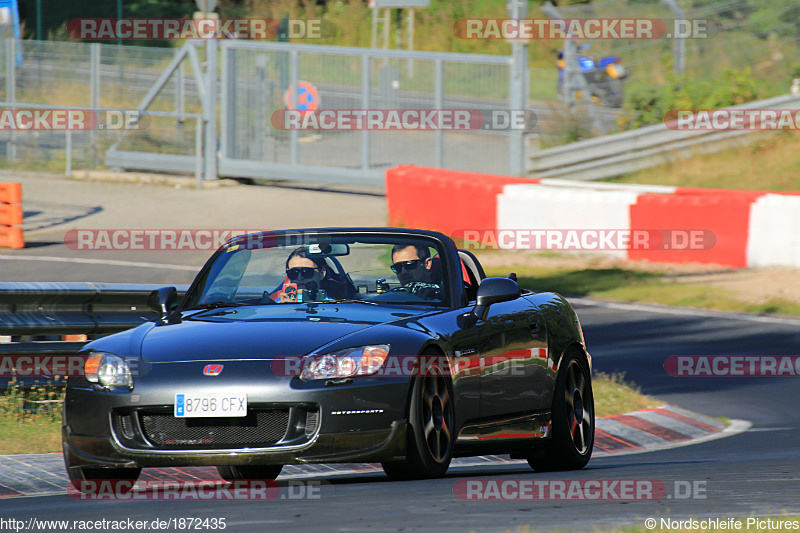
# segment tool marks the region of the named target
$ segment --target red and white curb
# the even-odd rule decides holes
[[[750,426],[749,422],[734,419],[727,427],[720,421],[676,407],[664,405],[656,408],[597,418],[593,457],[639,453],[683,446],[720,438],[746,431]],[[62,453],[45,454],[0,455],[0,498],[29,497],[65,494],[69,482],[64,469]],[[368,463],[286,465],[277,481],[309,478],[323,479],[336,476],[378,473],[382,471],[380,465]],[[182,482],[221,481],[214,467],[173,467],[169,468],[148,468],[142,471],[141,481]],[[468,468],[525,464],[525,460],[512,460],[505,456],[492,455],[453,459],[450,471]]]
[[[751,423],[741,420],[732,420],[728,426],[712,418],[676,407],[664,405],[660,407],[631,412],[623,415],[614,415],[598,418],[596,422],[595,447],[593,457],[647,452],[678,447],[712,440],[743,432],[750,428]]]

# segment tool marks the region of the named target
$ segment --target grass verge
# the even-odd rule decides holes
[[[595,372],[592,381],[592,385],[595,403],[595,413],[597,417],[621,414],[642,409],[656,407],[664,403],[641,393],[640,388],[635,384],[624,380],[624,373],[607,374],[600,372]]]
[[[63,397],[63,392],[51,386],[38,386],[25,389],[10,384],[0,395],[0,450],[0,454],[41,453],[61,452],[61,422],[60,401]]]
[[[759,190],[794,191],[800,189],[800,133],[793,131],[783,131],[776,133],[765,133],[755,142],[747,146],[734,148],[711,154],[700,155],[619,177],[603,180],[615,183],[651,184],[689,187]]]
[[[569,296],[583,296],[622,301],[702,308],[713,310],[765,314],[800,315],[800,303],[780,298],[771,298],[758,303],[747,302],[738,298],[735,292],[710,285],[678,282],[676,278],[663,271],[641,271],[619,267],[603,268],[562,269],[546,267],[507,266],[502,268],[492,267],[486,269],[487,276],[505,277],[511,271],[516,272],[521,287],[540,292],[550,291]]]

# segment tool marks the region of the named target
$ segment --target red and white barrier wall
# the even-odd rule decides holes
[[[750,212],[748,240],[746,249],[746,253],[748,266],[771,266],[776,265],[800,267],[800,196],[793,195],[765,194],[756,199],[751,205]]]
[[[471,173],[405,165],[386,171],[386,191],[391,225],[432,229],[462,239],[466,230],[480,235],[537,230],[616,231],[640,232],[675,237],[675,242],[668,242],[665,236],[662,245],[594,250],[598,253],[634,260],[644,259],[664,263],[705,263],[736,267],[759,266],[800,266],[800,192],[753,191],[597,183],[550,179],[532,179]],[[692,246],[683,236],[695,233],[705,235],[704,245]]]
[[[630,226],[629,207],[636,202],[637,192],[623,190],[599,191],[588,189],[524,185],[507,185],[497,197],[497,229],[513,231],[531,229],[564,230],[598,230],[626,228]],[[626,250],[605,250],[608,254],[625,258]]]

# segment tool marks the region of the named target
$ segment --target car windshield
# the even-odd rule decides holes
[[[407,236],[366,236],[355,239],[351,236],[319,234],[310,235],[250,236],[230,243],[218,253],[213,263],[203,273],[184,304],[183,310],[215,308],[227,306],[289,304],[316,302],[368,303],[383,302],[395,304],[440,305],[445,301],[445,278],[436,241],[430,238]]]

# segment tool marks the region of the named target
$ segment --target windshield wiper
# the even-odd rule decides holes
[[[184,311],[197,310],[208,309],[212,309],[224,307],[236,307],[245,306],[249,304],[238,302],[216,301],[208,303],[200,304],[190,308],[183,309]]]
[[[360,303],[374,305],[380,305],[380,303],[366,300],[346,298],[341,298],[339,299],[325,300],[318,302],[313,303],[323,303],[327,304],[334,303]]]

